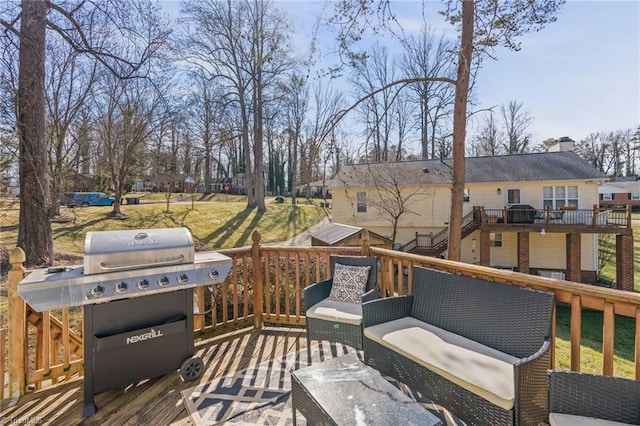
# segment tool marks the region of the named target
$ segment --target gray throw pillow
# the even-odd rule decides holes
[[[358,304],[362,303],[362,298],[365,291],[366,285],[368,278],[370,266],[356,266],[344,265],[336,262],[333,277],[333,281],[329,299],[339,301]]]

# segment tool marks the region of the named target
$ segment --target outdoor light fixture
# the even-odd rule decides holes
[[[502,193],[501,188],[498,188],[497,191],[498,194],[501,194]]]
[[[546,234],[546,231],[543,227],[540,232],[540,233],[543,238]]]

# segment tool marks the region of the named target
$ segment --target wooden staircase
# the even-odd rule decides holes
[[[402,251],[406,252],[435,257],[440,255],[448,249],[448,227],[435,234],[416,234],[416,238],[400,248]],[[481,222],[479,210],[475,209],[463,217],[462,222],[462,240],[479,228]]]
[[[63,330],[64,326],[62,321],[50,314],[50,338],[61,346],[64,346],[63,337]],[[81,336],[69,329],[69,343],[71,354],[75,355],[82,358],[83,354],[83,341]],[[27,319],[28,323],[36,327],[39,333],[41,333],[44,325],[43,317],[43,313],[34,311],[27,304]]]

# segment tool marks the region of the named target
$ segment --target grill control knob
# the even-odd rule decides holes
[[[188,282],[188,278],[187,274],[183,273],[177,277],[178,284],[184,284]]]
[[[149,287],[149,283],[148,280],[144,279],[143,279],[139,281],[138,280],[137,287],[141,290],[145,290]]]
[[[115,291],[120,294],[124,293],[127,291],[128,287],[128,283],[123,281],[115,285]]]
[[[100,285],[98,285],[92,289],[91,290],[90,292],[92,297],[99,297],[103,295],[105,290],[104,286]]]
[[[169,285],[170,283],[170,279],[166,276],[164,276],[158,280],[158,285],[161,287],[165,287]]]
[[[219,275],[218,271],[214,269],[209,273],[209,277],[214,280],[216,280],[218,279]]]

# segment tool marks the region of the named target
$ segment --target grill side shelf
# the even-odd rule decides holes
[[[152,339],[161,339],[165,336],[183,332],[187,329],[187,318],[181,320],[163,324],[156,325],[122,333],[102,337],[94,336],[94,347],[96,352],[104,351],[129,345],[139,344]]]

